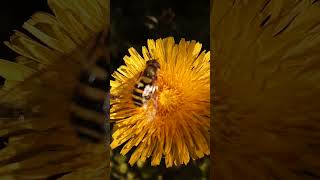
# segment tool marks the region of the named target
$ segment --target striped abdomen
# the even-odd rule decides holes
[[[90,64],[83,70],[80,76],[80,81],[76,89],[75,94],[73,100],[71,121],[76,130],[81,138],[97,143],[105,141],[106,131],[105,127],[106,117],[106,112],[104,108],[105,104],[105,100],[110,87],[105,83],[109,81],[109,76],[110,72],[109,67],[109,59],[107,45],[106,46],[107,31],[99,34],[95,40],[89,45],[88,49],[89,53],[85,57]]]
[[[135,85],[132,96],[133,103],[137,106],[142,107],[145,102],[149,99],[150,99],[151,95],[152,95],[153,91],[149,91],[151,90],[149,89],[153,87],[153,79],[150,78],[146,76],[142,76],[139,80]]]

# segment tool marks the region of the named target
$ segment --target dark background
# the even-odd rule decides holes
[[[146,45],[147,39],[163,38],[169,36],[175,37],[175,41],[179,42],[180,38],[184,38],[187,40],[196,40],[202,42],[204,49],[209,50],[210,46],[209,19],[210,18],[209,11],[210,0],[186,1],[160,0],[142,0],[138,1],[128,0],[111,0],[111,53],[114,65],[117,66],[122,63],[122,59],[124,55],[128,54],[127,49],[134,46],[138,52],[141,52],[142,45]],[[155,23],[146,16],[152,16],[157,19],[158,23]]]
[[[0,32],[0,58],[9,60],[15,58],[16,54],[3,44],[3,41],[8,41],[10,36],[13,34],[13,30],[17,30],[21,31],[23,29],[22,27],[23,23],[29,19],[34,12],[38,11],[42,11],[51,12],[47,5],[47,4],[46,0],[29,0],[25,1],[19,0],[5,0],[0,2],[0,21],[1,25]]]

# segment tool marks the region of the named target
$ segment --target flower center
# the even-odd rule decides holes
[[[158,99],[160,111],[162,112],[166,112],[174,110],[176,110],[176,109],[179,104],[179,92],[178,94],[177,90],[169,88],[164,88],[159,94],[159,99]]]

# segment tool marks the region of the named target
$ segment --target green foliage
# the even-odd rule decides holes
[[[151,180],[201,180],[209,179],[210,169],[210,160],[208,156],[202,159],[194,161],[190,161],[187,165],[183,165],[178,167],[165,168],[164,158],[159,166],[152,167],[150,158],[145,162],[138,161],[138,163],[133,166],[127,163],[131,154],[125,155],[127,156],[123,156],[118,152],[121,150],[117,149],[111,152],[111,179],[130,180],[150,179]]]

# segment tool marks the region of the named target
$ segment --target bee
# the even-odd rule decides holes
[[[146,64],[146,68],[144,70],[140,75],[138,80],[134,87],[132,95],[132,99],[135,106],[141,107],[147,103],[148,101],[154,94],[157,89],[156,81],[157,81],[158,72],[160,68],[160,65],[158,61],[154,59],[150,59],[152,60],[148,60]]]
[[[105,121],[106,113],[109,113],[105,111],[106,104],[106,100],[110,87],[107,87],[105,83],[109,81],[110,68],[110,64],[107,49],[107,41],[108,33],[107,31],[103,31],[94,38],[87,48],[88,52],[84,52],[83,58],[89,64],[82,71],[79,78],[79,82],[75,90],[75,93],[73,97],[73,101],[71,109],[71,121],[77,132],[80,137],[91,142],[99,142],[104,141],[104,137],[106,132]]]

